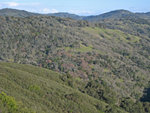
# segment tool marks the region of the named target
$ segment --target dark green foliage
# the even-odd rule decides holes
[[[143,102],[150,102],[150,81],[148,85],[144,90],[144,93],[140,100]]]
[[[100,100],[102,100],[109,104],[114,104],[118,101],[116,101],[117,99],[116,94],[110,90],[108,86],[107,87],[105,83],[102,83],[105,81],[89,81],[85,87],[85,91],[84,92],[91,96],[96,98]]]
[[[148,103],[142,103],[139,101],[134,102],[136,101],[134,101],[130,98],[126,98],[122,99],[120,106],[122,108],[126,111],[130,113],[149,113],[150,111],[149,106],[150,108],[150,104]]]

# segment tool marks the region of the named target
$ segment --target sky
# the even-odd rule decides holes
[[[128,10],[134,12],[150,12],[150,0],[0,0],[0,9],[7,8],[19,9],[28,11],[32,12],[41,13],[49,13],[66,12],[71,13],[79,15],[96,15],[100,14],[114,10],[123,9]]]

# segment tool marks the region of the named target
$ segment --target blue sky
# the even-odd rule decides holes
[[[63,12],[67,12],[76,14],[81,15],[92,15],[99,14],[107,12],[114,10],[120,9],[124,9],[129,10],[133,12],[150,12],[150,0],[0,0],[0,9],[5,8],[9,8],[25,10],[33,12],[44,13],[50,13]]]

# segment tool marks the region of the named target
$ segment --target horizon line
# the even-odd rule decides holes
[[[118,9],[107,11],[103,13],[95,14],[83,15],[72,13],[66,11],[62,12],[64,11],[60,12],[62,11],[58,12],[52,13],[51,12],[49,13],[42,13],[37,11],[37,12],[23,9],[18,9],[20,8],[16,9],[18,8],[0,8],[0,10],[8,9],[13,10],[25,11],[31,13],[42,14],[46,14],[44,15],[48,14],[52,14],[65,13],[72,14],[78,16],[96,16],[108,13],[115,11],[122,11],[120,10],[124,11],[122,10],[127,11],[135,14],[138,13],[146,13],[144,14],[149,13],[150,13],[150,11],[146,12],[138,12],[134,11],[136,12],[124,9]]]

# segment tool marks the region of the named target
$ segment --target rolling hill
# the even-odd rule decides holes
[[[0,12],[0,16],[7,16],[22,17],[36,16],[40,15],[61,17],[64,18],[69,18],[77,20],[84,20],[92,22],[98,22],[102,20],[113,18],[114,19],[128,17],[140,18],[145,19],[150,19],[150,14],[149,12],[145,13],[133,13],[127,10],[123,10],[123,9],[111,11],[103,14],[90,16],[80,16],[75,14],[71,14],[66,12],[52,13],[44,14],[32,13],[27,11],[14,9],[6,8],[5,9],[1,9]]]
[[[112,19],[123,18],[129,16],[135,16],[134,13],[131,12],[126,10],[117,10],[113,11],[102,14],[95,16],[89,16],[84,18],[84,20],[91,21],[92,22],[96,22],[106,19]]]
[[[48,113],[49,112],[79,112],[83,113],[87,112],[118,113],[122,112],[135,113],[146,113],[150,111],[149,107],[150,105],[149,99],[150,77],[149,75],[150,71],[150,22],[144,17],[140,17],[133,13],[125,10],[119,10],[96,16],[90,18],[91,20],[86,21],[77,19],[78,16],[64,13],[65,14],[56,14],[57,16],[22,14],[23,16],[19,17],[19,12],[14,16],[8,14],[8,16],[0,16],[0,61],[10,63],[0,63],[1,91],[0,99],[5,98],[14,102],[17,107],[12,109],[7,102],[1,100],[0,104],[3,111],[15,110],[19,113],[19,110],[38,112],[39,111]],[[16,103],[22,102],[21,107]],[[68,17],[66,18],[60,18],[59,16]],[[7,83],[2,81],[10,81]],[[72,17],[76,19],[71,19]]]
[[[0,12],[0,16],[8,16],[21,17],[35,16],[40,15],[38,14],[29,12],[22,10],[13,9],[5,8],[6,9],[1,9]]]

